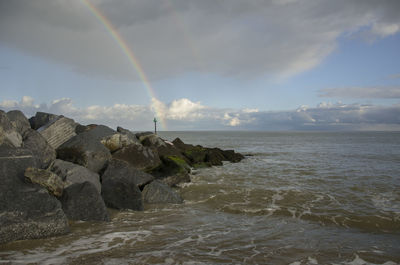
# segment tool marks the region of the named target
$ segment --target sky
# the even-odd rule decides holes
[[[353,130],[400,131],[400,0],[205,0],[131,0],[73,0],[69,1],[53,0],[0,0],[0,109],[6,111],[14,109],[22,110],[28,118],[41,111],[67,116],[82,124],[103,124],[113,127],[120,126],[136,131],[153,129],[153,117],[158,118],[160,130],[318,130],[322,131]]]

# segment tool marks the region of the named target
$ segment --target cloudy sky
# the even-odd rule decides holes
[[[83,124],[100,123],[114,127],[118,125],[135,130],[147,130],[152,128],[154,115],[161,121],[160,128],[167,130],[400,130],[400,0],[201,0],[111,0],[0,0],[0,110],[21,109],[30,118],[37,110],[66,115]]]

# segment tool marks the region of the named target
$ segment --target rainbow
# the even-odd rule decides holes
[[[91,12],[104,27],[124,53],[133,67],[135,69],[148,92],[151,99],[154,104],[153,105],[157,118],[160,122],[162,129],[167,130],[167,126],[165,118],[165,115],[162,111],[161,105],[156,103],[158,102],[156,95],[155,97],[155,92],[150,83],[140,63],[134,54],[125,41],[111,23],[101,12],[99,9],[88,0],[81,0],[88,8]]]

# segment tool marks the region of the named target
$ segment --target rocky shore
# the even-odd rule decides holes
[[[69,220],[77,220],[106,222],[111,220],[107,208],[120,209],[143,210],[145,204],[160,203],[182,203],[178,184],[190,181],[190,173],[192,168],[216,166],[222,165],[222,161],[239,162],[245,157],[231,150],[222,150],[218,148],[208,148],[186,144],[178,138],[171,142],[165,140],[150,132],[135,133],[120,127],[115,130],[103,125],[82,125],[67,117],[39,112],[28,120],[21,111],[10,111],[6,113],[0,110],[0,244],[17,240],[42,238],[69,233]]]

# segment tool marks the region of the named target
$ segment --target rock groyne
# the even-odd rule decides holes
[[[4,112],[0,110],[0,244],[23,239],[32,239],[60,235],[69,232],[68,220],[99,221],[103,222],[111,220],[106,207],[123,210],[128,209],[142,211],[146,203],[182,203],[183,199],[179,196],[179,183],[190,182],[190,173],[192,168],[216,166],[222,165],[222,161],[239,162],[245,157],[233,151],[187,144],[178,138],[171,143],[150,132],[136,133],[120,127],[115,130],[103,125],[82,125],[69,118],[48,113],[39,112],[28,120],[21,111]]]

